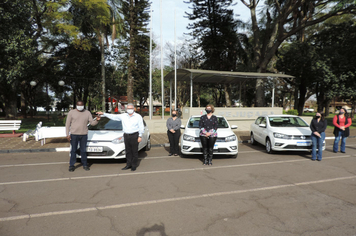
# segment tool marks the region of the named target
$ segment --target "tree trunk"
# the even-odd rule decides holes
[[[227,107],[231,107],[230,90],[231,92],[230,86],[227,86],[229,85],[225,83],[224,86],[225,95],[226,105]]]

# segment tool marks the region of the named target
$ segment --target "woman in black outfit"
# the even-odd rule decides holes
[[[204,159],[203,165],[212,165],[213,151],[214,145],[217,138],[218,119],[214,114],[213,116],[214,110],[214,106],[210,104],[208,104],[205,109],[205,110],[207,114],[201,116],[199,124],[200,132],[200,137],[203,149],[203,153]]]
[[[313,161],[317,160],[320,161],[322,160],[322,153],[323,143],[325,139],[325,131],[327,127],[327,121],[324,117],[324,113],[318,112],[317,111],[315,118],[312,119],[310,126],[310,128],[312,132],[311,136],[312,142],[312,156],[311,160]],[[316,149],[318,149],[318,153],[317,154]]]
[[[167,128],[167,133],[170,145],[170,151],[169,156],[172,156],[173,154],[176,156],[178,155],[179,151],[179,138],[181,134],[180,132],[181,120],[181,119],[177,117],[177,111],[173,110],[172,113],[172,117],[171,117],[168,119],[166,124]]]

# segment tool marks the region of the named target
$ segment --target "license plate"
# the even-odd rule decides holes
[[[309,142],[297,142],[297,146],[309,146],[312,144]]]
[[[103,152],[103,147],[87,147],[86,151],[89,152]]]
[[[218,149],[218,145],[216,144],[214,144],[214,148],[212,149]]]

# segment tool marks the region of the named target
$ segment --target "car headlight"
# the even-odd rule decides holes
[[[188,141],[195,142],[195,137],[188,135],[184,134],[183,136],[183,140]]]
[[[114,138],[116,139],[112,140],[113,145],[114,144],[117,144],[124,143],[124,137],[122,136],[123,137]]]
[[[285,139],[289,139],[290,137],[291,136],[280,133],[273,133],[274,137],[276,138]]]
[[[225,142],[237,141],[236,140],[236,135],[232,135],[230,136],[229,136],[225,138]]]

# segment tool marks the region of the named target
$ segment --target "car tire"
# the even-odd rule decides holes
[[[253,133],[251,131],[250,138],[250,142],[252,145],[256,145],[256,141],[255,141]]]
[[[232,159],[236,159],[238,155],[239,154],[236,154],[231,156]]]
[[[145,149],[145,151],[149,151],[151,149],[151,145],[150,138],[149,136],[147,142]]]
[[[269,138],[267,138],[266,143],[266,151],[268,154],[272,154],[273,152],[271,142]]]

